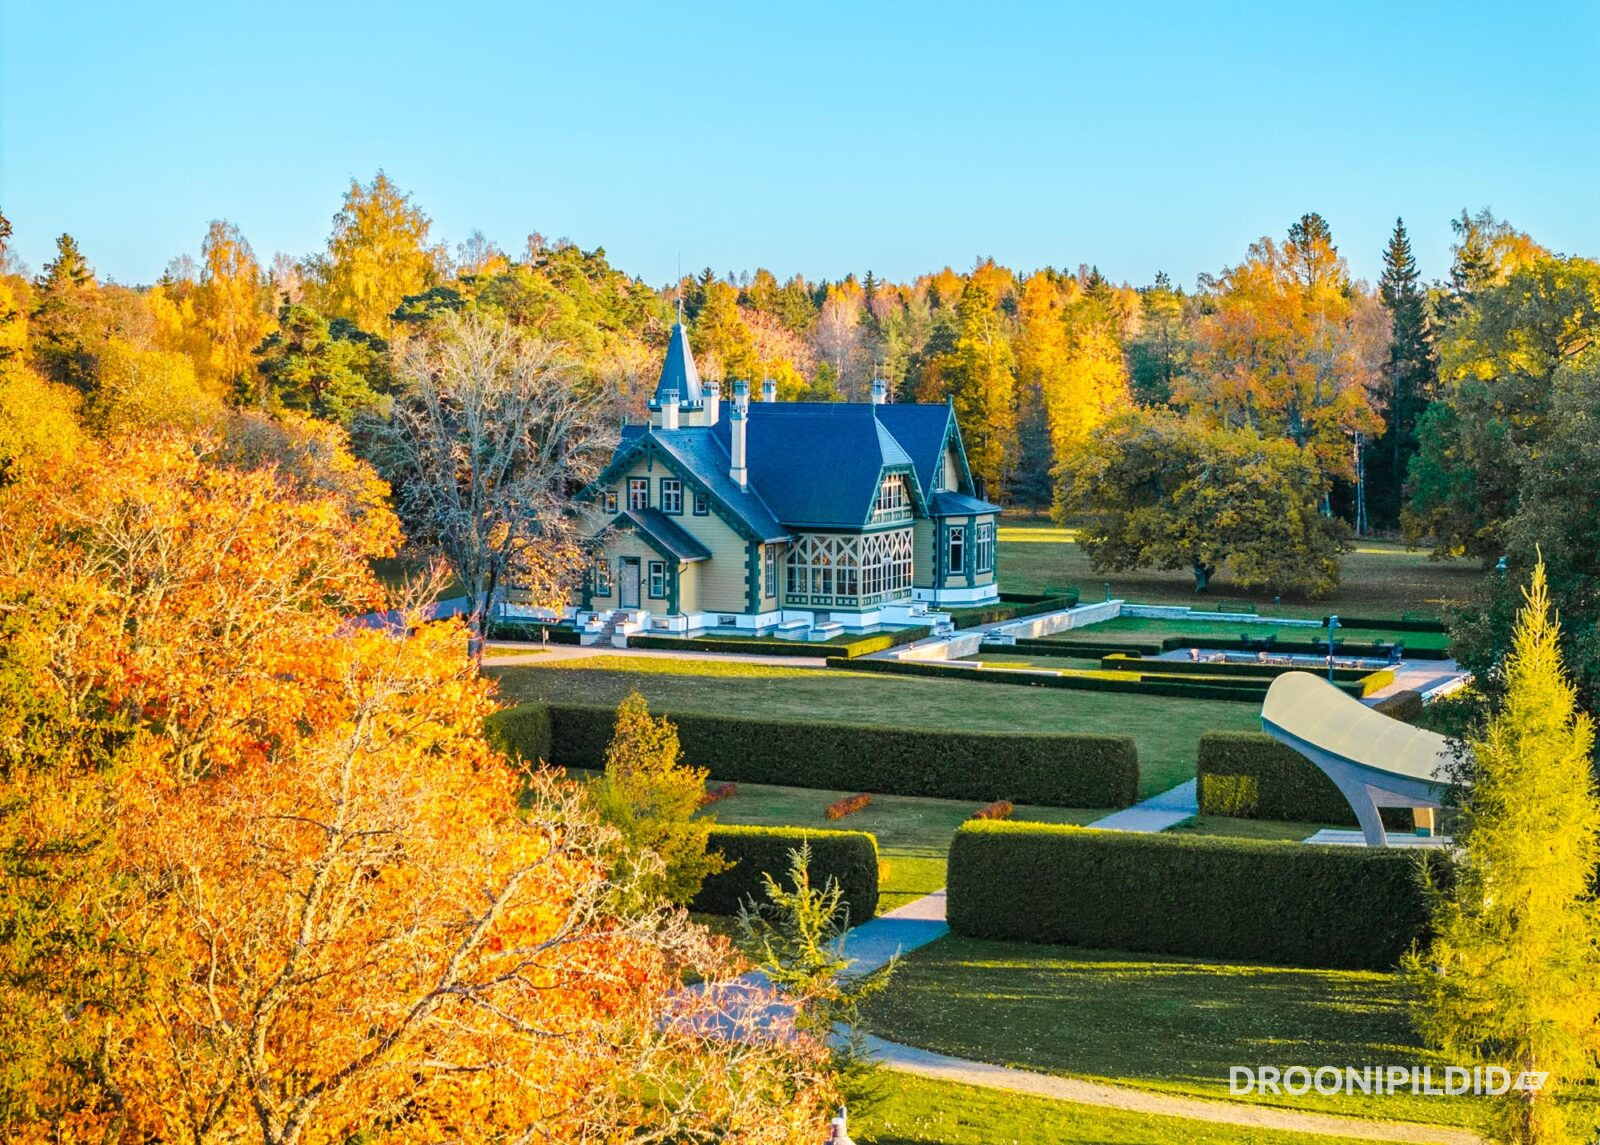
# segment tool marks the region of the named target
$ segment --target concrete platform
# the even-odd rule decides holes
[[[1367,846],[1366,840],[1360,830],[1324,829],[1303,840],[1304,843],[1344,846]],[[1388,847],[1434,848],[1445,848],[1452,845],[1452,839],[1447,836],[1425,836],[1409,835],[1399,832],[1388,832],[1386,836]]]

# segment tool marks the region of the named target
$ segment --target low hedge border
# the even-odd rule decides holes
[[[518,641],[541,642],[545,640],[552,644],[575,645],[581,644],[581,635],[575,627],[529,621],[512,621],[500,620],[492,623],[488,630],[488,638],[492,641]]]
[[[1137,798],[1139,775],[1136,744],[1131,736],[1068,733],[980,732],[891,728],[851,724],[772,721],[670,711],[687,761],[720,780],[979,801],[1009,799],[1016,803],[1089,808],[1130,806]],[[527,704],[498,713],[489,719],[490,734],[503,749],[529,760],[540,759],[571,768],[600,769],[614,728],[615,710],[607,706]]]
[[[1149,656],[1184,648],[1220,651],[1239,651],[1245,648],[1244,639],[1207,636],[1187,636],[1182,634],[1155,640],[1125,642],[1093,639],[1031,638],[1015,640],[1014,647],[1030,653],[1085,658],[1093,658],[1120,653]],[[1339,656],[1387,658],[1391,645],[1337,641]],[[1326,655],[1325,644],[1320,649],[1315,641],[1277,639],[1271,650],[1277,652]],[[1449,649],[1408,648],[1404,651],[1406,659],[1450,659]]]
[[[1099,641],[1088,639],[1031,638],[1018,638],[1009,647],[1035,655],[1051,655],[1066,658],[1093,659],[1114,654],[1123,654],[1155,656],[1167,650],[1158,642],[1129,642]]]
[[[1149,835],[1074,827],[987,820],[966,822],[951,841],[946,912],[952,932],[971,937],[1336,968],[1387,970],[1426,933],[1428,914],[1415,869],[1420,861],[1436,865],[1441,879],[1448,874],[1441,853],[1324,846],[1200,836]]]
[[[965,608],[960,607],[945,609],[951,616],[955,628],[961,629],[1073,608],[1080,602],[1077,591],[1054,595],[1000,593],[1000,604]]]
[[[915,626],[890,633],[870,634],[851,640],[834,643],[791,641],[772,638],[705,638],[677,637],[641,634],[628,637],[628,647],[736,654],[811,657],[830,655],[854,658],[916,641],[931,634],[929,626]]]
[[[1448,628],[1442,619],[1429,617],[1382,618],[1347,616],[1340,614],[1339,619],[1341,627],[1381,631],[1445,633]],[[1326,628],[1328,617],[1322,617],[1322,625]]]
[[[1270,681],[1289,672],[1312,671],[1321,676],[1322,671],[1313,667],[1300,665],[1220,664],[1193,661],[1147,660],[1141,657],[1115,654],[1102,658],[1101,666],[1107,670],[1141,672],[1141,679],[1164,676],[1182,676],[1235,677],[1254,682],[1269,681],[1263,686],[1263,694]],[[1363,699],[1392,684],[1396,678],[1393,668],[1357,669],[1335,667],[1334,682],[1338,689],[1355,698]]]
[[[762,874],[769,874],[782,886],[786,886],[791,852],[807,842],[812,850],[808,870],[813,887],[821,887],[830,877],[838,881],[851,925],[873,918],[879,898],[879,858],[876,838],[867,832],[802,828],[716,825],[710,832],[707,849],[721,853],[731,864],[727,869],[707,877],[689,907],[690,911],[720,915],[736,915],[742,903],[751,902],[758,905],[768,903]]]
[[[1191,647],[1207,650],[1226,650],[1237,651],[1244,647],[1244,638],[1231,639],[1219,637],[1178,635],[1164,638],[1161,642],[1161,652]],[[1349,642],[1335,638],[1336,655],[1351,657],[1386,658],[1393,644],[1386,642]],[[1270,651],[1326,656],[1326,642],[1317,640],[1276,639]],[[1451,655],[1448,649],[1408,648],[1403,655],[1408,659],[1449,659]]]
[[[1357,820],[1348,802],[1325,773],[1303,755],[1266,734],[1257,732],[1205,732],[1200,738],[1197,756],[1197,791],[1201,813],[1236,818],[1318,823],[1344,827],[1357,827]],[[1384,808],[1379,811],[1388,829],[1410,831],[1414,822],[1407,808]]]
[[[1108,670],[1147,673],[1273,678],[1289,672],[1315,670],[1305,666],[1250,663],[1218,663],[1202,661],[1154,659],[1126,653],[1112,653],[1101,658],[1101,667]],[[1335,667],[1334,674],[1335,681],[1358,682],[1377,672],[1386,670]],[[1325,677],[1325,668],[1317,672]]]
[[[1125,680],[1086,676],[1060,676],[1032,673],[1022,670],[984,669],[914,660],[852,660],[831,657],[827,662],[829,667],[878,673],[974,680],[983,682],[1071,690],[1258,702],[1265,694],[1267,685],[1244,680],[1222,680],[1206,684],[1177,679],[1159,680],[1140,677]]]

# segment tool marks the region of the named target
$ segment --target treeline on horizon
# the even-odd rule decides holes
[[[1188,291],[1161,277],[1140,287],[1117,283],[1093,267],[1020,273],[988,260],[894,284],[869,272],[834,282],[703,272],[659,289],[610,265],[604,252],[530,234],[523,249],[508,253],[476,232],[452,250],[435,239],[423,209],[381,172],[368,184],[351,181],[323,251],[262,261],[232,223],[212,222],[196,258],[181,253],[148,288],[102,283],[70,234],[58,238],[56,256],[31,278],[6,255],[0,278],[1,458],[21,454],[72,424],[101,437],[113,428],[202,420],[222,406],[301,412],[357,430],[362,416],[382,417],[396,385],[391,348],[428,331],[441,314],[470,311],[558,345],[573,364],[575,383],[617,419],[642,417],[679,302],[704,376],[776,380],[782,400],[863,400],[879,375],[898,401],[953,402],[963,424],[971,467],[989,497],[1086,524],[1080,540],[1100,568],[1191,568],[1201,589],[1222,569],[1238,587],[1316,594],[1332,589],[1351,531],[1396,530],[1444,555],[1530,567],[1535,544],[1557,545],[1545,518],[1575,498],[1546,469],[1589,443],[1557,439],[1577,422],[1559,411],[1588,399],[1600,302],[1600,266],[1586,258],[1557,255],[1486,210],[1454,218],[1454,260],[1446,282],[1423,283],[1402,222],[1397,221],[1376,286],[1352,278],[1328,220],[1309,212]],[[1562,593],[1559,557],[1551,581]]]

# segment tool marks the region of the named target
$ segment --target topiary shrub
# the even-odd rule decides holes
[[[707,847],[718,852],[732,865],[720,872],[707,877],[689,907],[694,912],[723,915],[737,914],[742,902],[767,902],[762,875],[768,873],[782,884],[791,865],[790,852],[799,849],[802,843],[809,843],[811,851],[809,871],[812,885],[820,887],[830,877],[838,880],[852,925],[874,917],[879,896],[877,843],[874,837],[866,832],[800,828],[718,825],[712,829]]]
[[[1322,846],[1200,836],[1149,835],[1063,826],[972,819],[957,831],[949,857],[947,916],[953,933],[974,937],[1337,968],[1388,969],[1426,933],[1428,914],[1417,875],[1419,862],[1433,863],[1441,880],[1449,875],[1442,853]]]
[[[989,733],[890,728],[837,723],[768,721],[691,713],[669,713],[688,762],[720,780],[980,801],[1006,798],[1015,802],[1070,807],[1124,807],[1136,801],[1139,778],[1136,746],[1131,736],[1081,734]],[[615,717],[614,709],[602,706],[529,704],[495,716],[496,734],[509,751],[568,767],[594,769],[602,768]],[[530,708],[548,712],[545,724],[535,715],[518,716]]]

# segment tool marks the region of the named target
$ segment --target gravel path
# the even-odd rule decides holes
[[[1170,1095],[960,1059],[869,1036],[866,1047],[884,1068],[927,1078],[1013,1092],[1105,1108],[1225,1124],[1373,1141],[1408,1142],[1429,1145],[1483,1145],[1484,1139],[1470,1130],[1397,1122],[1380,1122],[1273,1107]]]

